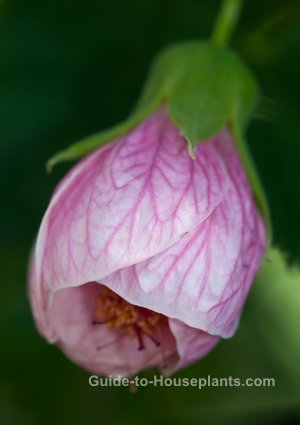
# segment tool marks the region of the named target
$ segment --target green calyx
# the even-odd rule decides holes
[[[243,139],[243,131],[255,107],[258,96],[258,90],[256,82],[251,73],[235,53],[226,47],[215,45],[210,42],[201,42],[197,41],[180,43],[165,49],[155,60],[140,98],[132,114],[122,123],[106,131],[95,134],[69,147],[53,156],[47,163],[48,171],[58,162],[77,159],[91,151],[125,134],[161,106],[165,105],[169,117],[187,141],[188,149],[191,157],[195,159],[195,148],[197,144],[205,141],[217,133],[225,126],[230,126],[253,191],[256,202],[266,224],[270,239],[271,229],[266,200],[246,145]]]

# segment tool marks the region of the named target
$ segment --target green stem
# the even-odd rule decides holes
[[[224,0],[216,20],[211,38],[213,43],[217,45],[227,45],[235,28],[243,2],[243,0]]]

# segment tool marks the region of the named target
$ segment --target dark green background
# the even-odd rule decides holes
[[[127,116],[139,94],[153,55],[171,42],[208,37],[220,3],[216,0],[6,0],[0,4],[0,235],[1,277],[0,302],[0,423],[5,425],[64,424],[164,424],[197,423],[241,423],[279,423],[296,421],[300,410],[300,350],[299,346],[300,306],[299,279],[295,278],[256,282],[246,306],[239,330],[233,339],[222,342],[208,357],[176,375],[183,377],[259,377],[276,377],[276,388],[205,388],[200,391],[193,388],[143,388],[133,395],[125,388],[91,388],[88,384],[89,374],[71,363],[56,347],[50,346],[38,336],[31,317],[26,292],[26,275],[29,252],[40,222],[54,187],[69,168],[71,164],[58,165],[50,176],[46,174],[44,164],[56,151],[89,134],[116,124]],[[274,228],[274,241],[287,255],[290,262],[298,262],[300,255],[300,166],[300,5],[298,0],[247,0],[232,44],[252,68],[262,86],[262,98],[254,120],[248,130],[248,141],[268,196]],[[150,377],[158,371],[145,371],[142,376]],[[290,302],[294,302],[294,316],[290,312]],[[275,297],[272,285],[279,290]]]

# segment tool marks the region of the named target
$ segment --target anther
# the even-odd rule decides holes
[[[160,341],[159,341],[153,337],[153,336],[148,333],[144,331],[144,332],[154,343],[158,348],[161,344]]]
[[[115,318],[114,316],[113,318],[112,318],[102,321],[93,320],[92,323],[93,327],[94,326],[102,324],[105,324],[110,322],[116,319]]]
[[[140,328],[136,325],[134,325],[134,327],[139,343],[139,345],[138,350],[140,351],[145,349],[145,347],[142,337],[142,333]]]
[[[116,294],[108,288],[103,286],[101,293],[96,299],[97,308],[96,315],[101,320],[94,320],[90,323],[94,326],[103,324],[107,324],[108,329],[111,330],[121,331],[126,334],[131,338],[137,338],[139,351],[145,350],[144,338],[147,337],[154,343],[156,347],[161,347],[161,342],[155,337],[161,326],[165,326],[167,323],[167,318],[159,313],[131,304],[127,301]],[[97,350],[101,349],[98,346]]]

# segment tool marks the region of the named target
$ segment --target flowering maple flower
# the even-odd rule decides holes
[[[57,343],[68,356],[82,366],[98,374],[128,376],[150,366],[161,365],[165,373],[169,374],[204,356],[223,338],[231,337],[236,329],[241,311],[254,277],[259,267],[266,242],[265,227],[254,202],[252,192],[239,158],[230,130],[226,127],[209,140],[196,146],[194,160],[190,157],[185,139],[168,117],[165,107],[161,107],[127,134],[93,152],[82,160],[69,172],[56,189],[41,225],[32,259],[30,274],[30,296],[35,319],[40,332],[49,342]]]

